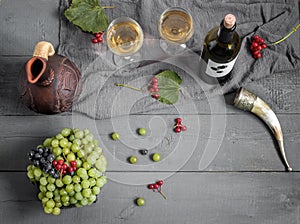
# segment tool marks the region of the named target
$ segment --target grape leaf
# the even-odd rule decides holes
[[[105,13],[103,8],[100,3],[99,0],[72,0],[71,6],[66,10],[64,14],[68,20],[74,24],[75,25],[81,28],[82,30],[87,32],[98,33],[103,31],[106,30],[109,24],[108,18]]]
[[[158,100],[163,103],[168,104],[174,104],[178,101],[179,95],[180,86],[182,82],[182,80],[176,72],[170,70],[166,70],[162,72],[156,75],[156,76],[158,80],[158,89],[159,87],[158,96],[159,94]]]

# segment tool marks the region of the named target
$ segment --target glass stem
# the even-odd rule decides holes
[[[275,45],[280,43],[289,37],[300,28],[300,24],[297,25],[297,26],[293,28],[291,32],[289,33],[284,37],[275,42],[274,42],[266,45],[270,46],[271,45]]]

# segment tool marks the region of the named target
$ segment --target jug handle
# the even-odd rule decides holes
[[[46,59],[47,60],[48,60],[48,56],[52,56],[56,53],[55,52],[53,45],[50,43],[45,41],[41,41],[37,43],[34,50],[33,56],[41,57]]]

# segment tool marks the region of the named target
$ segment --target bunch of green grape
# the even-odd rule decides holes
[[[48,138],[37,148],[46,147],[50,148],[51,153],[55,155],[55,159],[52,164],[56,164],[59,161],[63,160],[65,165],[70,167],[75,165],[77,167],[71,172],[62,172],[63,170],[57,170],[59,177],[55,178],[48,173],[42,171],[40,167],[33,165],[28,165],[27,170],[27,175],[31,182],[35,182],[39,189],[38,197],[41,201],[44,209],[44,212],[48,214],[59,215],[62,207],[69,207],[73,206],[80,207],[92,204],[97,200],[97,196],[100,192],[100,190],[105,184],[107,180],[104,174],[107,164],[106,158],[102,154],[102,150],[98,145],[98,141],[94,139],[93,135],[87,129],[83,130],[77,129],[64,128],[62,131],[52,138]],[[51,165],[53,169],[56,169],[55,165]]]

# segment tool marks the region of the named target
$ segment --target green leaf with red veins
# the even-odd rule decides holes
[[[81,28],[82,30],[87,32],[98,33],[102,31],[106,30],[109,24],[108,18],[104,12],[104,8],[100,5],[99,0],[72,0],[72,3],[70,7],[66,10],[64,14],[68,20],[74,24],[75,25]]]
[[[175,72],[170,70],[166,70],[162,72],[156,75],[156,76],[158,80],[158,89],[159,89],[158,93],[159,97],[158,100],[163,103],[168,104],[174,104],[178,101],[179,97],[179,91],[181,86],[182,80],[180,76]]]

